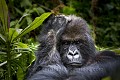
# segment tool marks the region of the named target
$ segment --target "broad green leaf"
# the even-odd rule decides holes
[[[9,31],[9,41],[13,42],[12,41],[13,39],[19,35],[19,33],[23,30],[21,29],[10,28]]]
[[[5,0],[0,0],[0,18],[2,22],[3,26],[0,27],[0,33],[3,33],[1,34],[6,33],[8,32],[8,10]]]
[[[21,37],[31,31],[40,26],[47,17],[51,15],[50,11],[49,13],[45,13],[43,14],[39,17],[35,18],[35,20],[27,27],[13,40],[15,40]]]

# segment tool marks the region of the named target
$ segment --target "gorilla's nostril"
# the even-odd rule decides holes
[[[69,51],[68,55],[74,56],[74,54],[70,52]]]
[[[73,54],[75,55],[73,56],[80,54],[77,52]]]

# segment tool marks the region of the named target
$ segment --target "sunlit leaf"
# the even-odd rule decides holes
[[[20,41],[17,45],[17,48],[28,48],[28,45],[21,42]]]
[[[43,14],[39,17],[35,18],[35,20],[27,27],[13,40],[15,40],[21,37],[31,31],[40,26],[47,17],[51,15],[51,13],[45,13]]]

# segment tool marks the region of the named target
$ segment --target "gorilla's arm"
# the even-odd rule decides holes
[[[42,68],[43,69],[39,71],[29,78],[26,80],[64,80],[67,76],[68,73],[65,67],[60,64],[55,64],[53,65],[49,65]]]
[[[93,62],[89,65],[84,66],[86,67],[78,68],[74,69],[73,72],[72,72],[70,77],[69,80],[100,80],[105,77],[108,76],[110,76],[117,67],[120,66],[120,56],[114,54],[116,53],[109,51],[104,51],[102,52],[101,52],[97,55],[96,56],[95,60],[93,60]]]
[[[114,54],[114,52],[108,51],[104,51],[102,52],[101,52],[97,55],[96,56],[93,61],[94,62],[92,62],[88,65],[85,66],[81,68],[76,68],[70,72],[68,72],[66,68],[63,65],[59,64],[53,65],[49,65],[45,67],[43,67],[43,69],[34,74],[30,79],[27,80],[100,80],[105,77],[108,76],[110,76],[115,68],[119,66],[120,66],[120,58],[119,56]]]

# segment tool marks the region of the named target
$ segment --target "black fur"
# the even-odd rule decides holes
[[[105,77],[107,76],[111,76],[112,72],[119,66],[120,66],[120,56],[115,54],[114,52],[108,51],[96,52],[94,44],[90,35],[90,33],[87,24],[82,18],[74,16],[69,16],[60,15],[56,16],[52,16],[44,25],[41,34],[39,38],[40,42],[40,45],[36,54],[37,59],[36,60],[29,69],[26,78],[28,80],[100,80]],[[67,59],[65,55],[68,49],[67,49],[70,44],[72,43],[67,43],[67,47],[65,44],[62,39],[66,39],[71,40],[68,42],[73,42],[73,40],[76,44],[76,34],[77,35],[81,36],[77,38],[80,38],[82,45],[78,43],[77,42],[76,46],[80,52],[81,57],[82,55],[82,60],[83,62],[81,66],[76,66],[68,65],[67,63]],[[70,37],[70,39],[67,38]],[[62,43],[63,41],[63,45]]]

